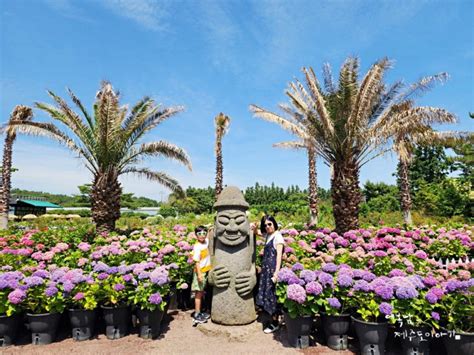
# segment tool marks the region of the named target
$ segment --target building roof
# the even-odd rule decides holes
[[[23,200],[19,200],[16,202],[20,202],[24,203],[37,207],[56,208],[61,208],[61,206],[51,203],[47,201],[37,200],[25,200],[21,199]]]

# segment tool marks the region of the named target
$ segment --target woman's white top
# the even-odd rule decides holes
[[[266,244],[273,242],[273,246],[276,250],[276,246],[280,244],[284,245],[285,243],[284,239],[282,235],[279,231],[276,231],[266,239]]]

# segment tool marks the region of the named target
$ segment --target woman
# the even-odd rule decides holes
[[[278,230],[278,225],[275,219],[271,216],[265,215],[262,219],[260,225],[260,229],[265,239],[265,244],[260,279],[256,304],[272,317],[272,322],[264,328],[264,333],[269,334],[274,332],[279,329],[276,289],[277,275],[280,269],[284,244],[284,238]]]

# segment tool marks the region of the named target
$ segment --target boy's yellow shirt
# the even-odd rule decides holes
[[[193,261],[198,262],[199,262],[199,267],[201,272],[206,272],[210,270],[211,268],[211,262],[209,253],[208,248],[208,240],[206,239],[205,243],[201,243],[198,241],[196,242],[193,248]]]

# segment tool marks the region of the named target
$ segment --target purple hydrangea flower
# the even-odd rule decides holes
[[[63,288],[66,293],[68,293],[72,291],[75,285],[72,282],[68,280],[63,283]]]
[[[379,305],[379,309],[381,313],[385,315],[389,315],[392,314],[393,309],[391,305],[390,304],[386,302],[383,302]]]
[[[133,275],[131,274],[124,274],[126,275],[122,275],[124,276],[122,277],[125,282],[129,282],[133,279]]]
[[[428,302],[432,304],[434,304],[438,302],[442,297],[444,294],[443,290],[441,288],[433,287],[426,293],[425,297]]]
[[[374,292],[380,297],[385,300],[388,300],[392,298],[393,296],[393,288],[389,285],[385,284],[380,284],[374,288]]]
[[[333,276],[325,272],[321,272],[318,276],[318,281],[324,286],[328,285],[328,286],[332,287],[333,285],[334,279],[333,281]]]
[[[356,280],[354,284],[354,290],[357,291],[367,292],[370,290],[370,286],[368,282],[364,280]]]
[[[22,302],[26,299],[26,292],[23,290],[19,289],[15,289],[15,290],[9,293],[8,295],[8,299],[10,303],[14,304],[18,304]]]
[[[388,275],[390,277],[403,276],[401,277],[406,276],[406,273],[402,270],[398,269],[394,269],[390,271]]]
[[[100,280],[104,280],[108,278],[110,276],[107,273],[103,272],[102,272],[98,274],[97,278]]]
[[[151,294],[148,299],[148,300],[150,303],[151,304],[157,305],[161,303],[162,302],[162,298],[159,292],[156,293],[152,294]]]
[[[138,279],[141,280],[148,279],[150,276],[150,272],[146,271],[142,271],[138,276]]]
[[[41,285],[44,283],[44,279],[38,276],[32,276],[24,278],[24,282],[25,284],[28,288],[36,286]]]
[[[300,274],[300,277],[305,280],[306,283],[308,283],[312,282],[316,280],[316,275],[313,271],[309,270],[302,270]]]
[[[45,291],[45,295],[48,297],[51,297],[57,294],[58,293],[58,289],[56,287],[52,286],[48,287],[47,287]]]
[[[352,285],[353,281],[352,277],[349,276],[351,275],[345,274],[339,274],[337,277],[337,282],[339,286],[345,287],[349,287]]]
[[[341,309],[341,304],[339,300],[337,298],[333,297],[332,298],[328,298],[326,299],[330,307],[339,309],[340,307]]]
[[[304,268],[302,264],[297,262],[298,263],[295,263],[292,267],[292,271],[294,271],[294,272],[303,270]]]
[[[435,286],[437,283],[437,279],[432,276],[428,276],[424,278],[422,280],[425,285],[429,287]]]
[[[165,272],[157,270],[155,270],[149,274],[150,280],[153,284],[157,284],[157,285],[161,286],[167,283],[168,281],[168,276]]]
[[[286,267],[281,269],[280,270],[278,274],[278,281],[281,282],[288,283],[289,280],[295,277],[297,277],[293,271]]]
[[[300,285],[296,284],[293,284],[288,286],[287,291],[287,298],[296,302],[300,304],[304,303],[306,299],[306,292],[304,288]]]
[[[319,283],[315,281],[310,281],[312,282],[307,283],[305,287],[308,294],[317,295],[321,294],[323,290],[323,288],[320,283]]]
[[[369,271],[367,271],[363,274],[362,279],[368,282],[372,281],[373,280],[376,278],[376,275]]]
[[[440,320],[440,316],[438,312],[431,312],[431,315],[434,320],[438,321]]]
[[[36,271],[31,275],[34,276],[40,277],[44,279],[44,278],[48,278],[50,275],[48,271],[41,269]]]
[[[396,289],[396,296],[400,299],[412,299],[417,297],[418,296],[418,292],[415,287],[414,287],[410,285],[406,286],[401,286]]]
[[[338,270],[338,266],[333,263],[328,263],[324,265],[323,264],[322,270],[325,272],[329,273],[333,273],[337,271]]]
[[[115,291],[119,292],[125,289],[125,285],[121,284],[115,284],[113,287]]]
[[[112,266],[108,268],[106,272],[110,275],[113,274],[117,273],[118,271],[118,267],[116,266]]]
[[[450,292],[457,290],[457,289],[462,287],[462,285],[461,281],[455,280],[450,280],[446,283],[446,287],[445,285],[447,291]]]
[[[94,272],[107,272],[109,268],[109,266],[101,261],[97,262],[93,269]]]

